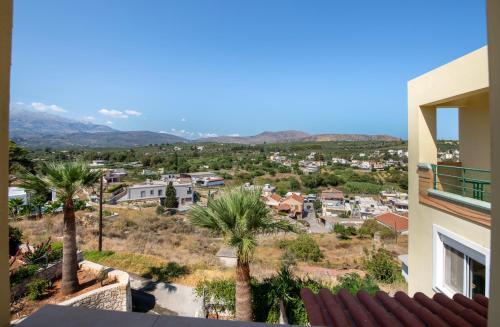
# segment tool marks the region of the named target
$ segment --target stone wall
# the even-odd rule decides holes
[[[21,297],[25,294],[27,290],[27,286],[32,280],[36,279],[40,279],[54,281],[62,277],[62,260],[61,260],[48,264],[47,267],[40,268],[34,275],[21,281],[20,283],[13,286],[11,288],[10,294],[11,298],[11,302]],[[79,262],[83,260],[83,253],[78,251],[77,258]]]
[[[87,269],[97,273],[102,270],[108,271],[108,277],[117,280],[114,284],[109,285],[96,289],[60,303],[58,305],[69,306],[81,306],[89,308],[119,311],[132,311],[132,301],[130,283],[130,278],[128,273],[110,268],[88,261],[84,261],[79,265],[83,269]]]

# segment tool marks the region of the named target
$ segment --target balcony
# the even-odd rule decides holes
[[[459,163],[433,164],[422,163],[417,165],[419,180],[419,202],[426,205],[470,221],[489,227],[491,218],[490,214],[491,210],[491,171],[486,169],[481,169],[464,167]]]

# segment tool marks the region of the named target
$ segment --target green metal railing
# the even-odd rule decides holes
[[[483,201],[490,202],[491,196],[491,171],[484,169],[468,168],[459,166],[443,165],[436,165],[432,165],[433,177],[433,188],[436,190],[440,190]]]

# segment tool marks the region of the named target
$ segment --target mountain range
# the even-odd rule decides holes
[[[147,131],[119,131],[108,126],[79,121],[44,112],[39,112],[23,109],[13,108],[10,112],[10,138],[20,145],[36,148],[46,147],[61,148],[97,147],[125,147],[142,146],[150,144],[181,143],[201,142],[212,143],[258,144],[269,143],[303,142],[326,141],[396,141],[401,139],[387,135],[341,134],[321,134],[313,135],[303,132],[294,130],[273,132],[265,132],[252,136],[221,136],[189,140],[172,134]]]

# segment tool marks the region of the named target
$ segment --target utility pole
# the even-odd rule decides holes
[[[100,253],[102,250],[102,242],[103,222],[103,174],[101,174],[100,181],[100,186],[99,205],[99,221],[98,250]]]

